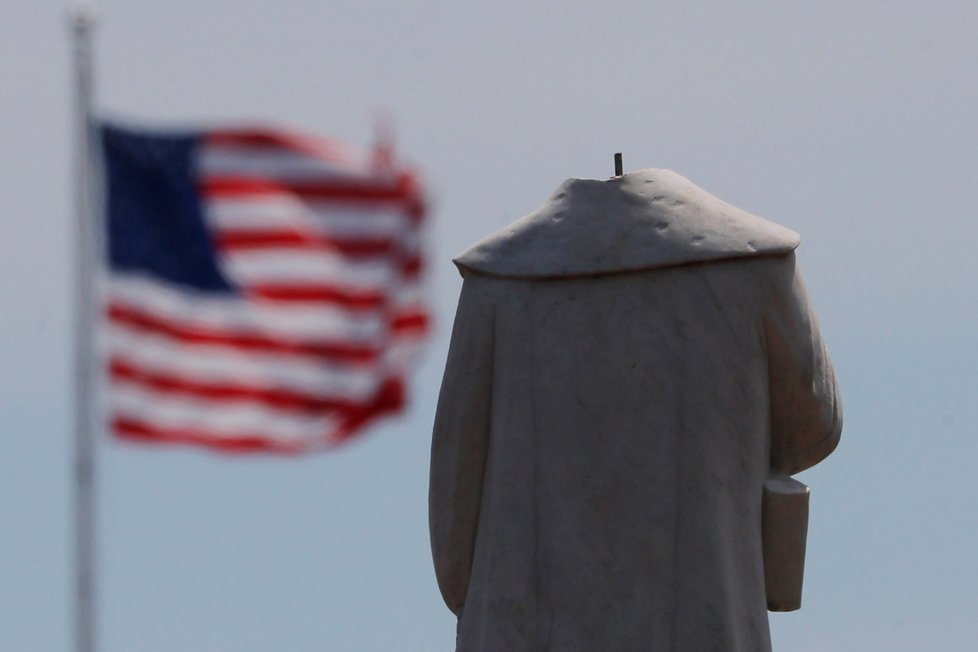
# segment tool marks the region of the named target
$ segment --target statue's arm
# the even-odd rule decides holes
[[[449,353],[438,402],[433,432],[429,492],[429,521],[432,550],[437,580],[445,602],[454,613],[460,614],[468,588],[478,524],[483,481],[488,450],[492,384],[494,323],[492,301],[487,287],[492,281],[477,274],[471,274],[464,282],[454,325]]]
[[[774,471],[791,475],[816,464],[830,454],[838,444],[842,428],[842,410],[833,370],[793,253],[779,261],[775,274],[772,299],[765,320],[765,335],[768,356],[771,436],[771,467]]]

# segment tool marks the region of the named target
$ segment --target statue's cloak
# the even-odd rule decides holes
[[[459,617],[458,652],[759,651],[770,650],[761,544],[761,491],[770,469],[791,474],[819,462],[836,447],[842,427],[834,376],[794,260],[798,234],[718,200],[672,171],[649,169],[604,181],[571,179],[561,185],[540,209],[455,258],[464,278],[433,434],[429,519],[436,573],[446,603]]]

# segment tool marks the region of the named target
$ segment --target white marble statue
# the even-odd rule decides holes
[[[448,607],[459,616],[458,652],[529,652],[770,651],[762,529],[762,496],[769,475],[790,486],[789,475],[818,463],[837,446],[841,429],[841,411],[832,370],[795,263],[796,233],[722,202],[670,170],[649,169],[606,180],[568,179],[537,211],[467,250],[455,260],[464,278],[433,432],[430,496],[430,525],[437,580]]]

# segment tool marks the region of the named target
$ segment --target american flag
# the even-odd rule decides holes
[[[294,453],[334,445],[350,438],[376,417],[400,411],[405,401],[405,379],[430,323],[421,295],[423,196],[413,170],[394,164],[387,149],[361,150],[338,142],[273,130],[216,130],[188,133],[145,132],[106,124],[100,129],[106,184],[106,259],[102,344],[108,371],[106,405],[111,431],[121,439],[201,445],[219,450]]]

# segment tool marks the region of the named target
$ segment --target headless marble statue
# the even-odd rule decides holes
[[[820,461],[836,448],[841,430],[841,412],[833,372],[795,263],[796,234],[717,199],[670,170],[648,169],[603,181],[572,179],[561,185],[540,209],[464,252],[455,261],[464,279],[433,432],[430,496],[430,527],[437,580],[448,607],[459,616],[457,652],[770,651],[767,608],[783,610],[799,606],[808,489],[787,477]]]

